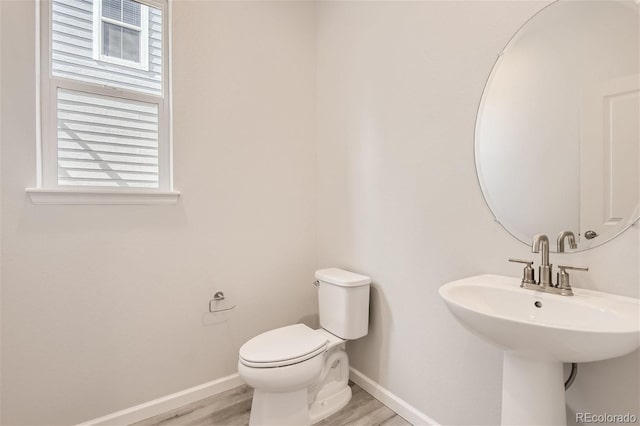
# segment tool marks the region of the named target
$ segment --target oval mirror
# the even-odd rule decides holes
[[[577,1],[558,0],[537,13],[513,37],[499,56],[485,87],[477,117],[475,143],[476,166],[479,180],[485,199],[496,219],[507,231],[528,245],[535,234],[547,234],[552,241],[562,231],[573,231],[580,250],[602,244],[630,227],[639,218],[640,106],[640,16],[638,3],[632,0]]]

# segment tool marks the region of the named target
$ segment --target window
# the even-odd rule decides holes
[[[142,69],[148,70],[149,11],[149,7],[133,0],[95,0],[93,14],[94,26],[93,51],[94,59]]]
[[[41,160],[40,188],[70,192],[76,191],[141,192],[167,192],[172,190],[171,177],[168,65],[167,0],[52,0],[41,4]]]

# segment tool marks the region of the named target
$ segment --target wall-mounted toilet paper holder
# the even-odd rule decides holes
[[[232,310],[237,306],[235,305],[231,306],[231,307],[219,309],[215,309],[212,307],[213,303],[223,301],[225,298],[225,294],[221,291],[219,291],[214,294],[213,298],[209,302],[209,312],[211,313],[215,313]]]

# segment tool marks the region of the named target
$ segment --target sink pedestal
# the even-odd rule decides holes
[[[502,410],[501,425],[566,425],[565,397],[563,363],[558,361],[545,361],[528,358],[509,352],[504,352],[502,398]]]
[[[598,361],[618,357],[632,352],[640,347],[640,300],[631,298],[573,287],[574,297],[566,297],[520,288],[521,279],[494,275],[480,275],[451,282],[440,287],[439,293],[459,322],[473,333],[503,349],[504,353],[502,405],[502,425],[566,425],[563,361],[580,363]]]

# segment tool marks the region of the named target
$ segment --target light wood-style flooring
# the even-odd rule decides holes
[[[223,426],[248,425],[253,390],[249,386],[243,385],[222,393],[190,404],[168,412],[147,419],[130,426],[185,426],[190,425],[194,426],[217,425]],[[316,424],[322,426],[358,425],[365,426],[412,426],[408,422],[356,385],[350,382],[353,396],[348,405],[339,412]]]

